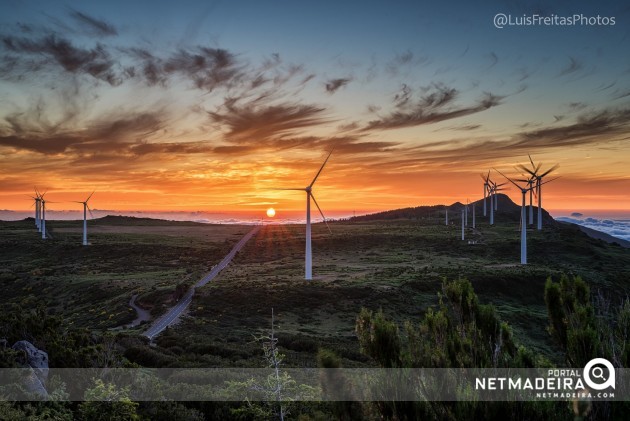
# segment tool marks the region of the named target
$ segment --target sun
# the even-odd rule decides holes
[[[275,216],[276,212],[274,208],[268,208],[266,212],[266,214],[269,218],[273,218]]]

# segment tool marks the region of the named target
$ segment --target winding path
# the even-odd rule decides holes
[[[167,327],[174,323],[191,302],[196,288],[201,287],[205,285],[216,277],[231,261],[234,257],[242,248],[259,230],[261,226],[256,226],[242,238],[224,258],[221,262],[213,267],[210,272],[206,275],[187,291],[185,295],[181,298],[177,304],[166,313],[155,321],[143,334],[151,340],[162,332]]]
[[[142,308],[135,304],[136,299],[139,294],[134,294],[131,298],[129,302],[129,306],[135,310],[137,315],[136,319],[131,322],[127,327],[133,328],[145,321],[149,321],[151,318],[150,312]]]

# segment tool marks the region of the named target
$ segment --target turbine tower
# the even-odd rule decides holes
[[[504,190],[499,188],[505,184],[505,183],[498,184],[488,178],[489,187],[490,209],[490,225],[494,225],[494,215],[497,207],[496,205],[497,201],[496,194],[499,191]]]
[[[546,184],[541,180],[546,176],[558,168],[560,164],[556,164],[543,173],[538,174],[541,164],[537,166],[533,166],[533,161],[530,156],[530,161],[533,167],[531,170],[523,165],[519,165],[519,168],[525,171],[530,174],[535,181],[535,185],[534,185],[538,199],[537,227],[537,230],[542,230],[542,184]]]
[[[31,196],[29,195],[30,198],[34,200],[34,204],[31,206],[35,206],[35,224],[38,230],[38,232],[41,232],[41,198],[39,194],[35,188],[35,196]]]
[[[527,264],[527,242],[526,244],[527,233],[526,229],[527,225],[526,223],[527,219],[526,196],[527,192],[536,187],[534,186],[530,187],[522,186],[518,184],[513,180],[506,176],[504,174],[497,170],[499,173],[520,190],[522,195],[521,218],[520,226],[521,234],[521,257],[520,263],[524,265]],[[541,185],[554,180],[549,180],[540,184]]]
[[[89,245],[88,244],[87,237],[87,211],[89,210],[91,216],[94,217],[90,208],[89,207],[88,203],[90,199],[94,193],[94,190],[88,197],[85,201],[81,202],[82,201],[74,201],[74,203],[79,203],[83,204],[83,211],[84,215],[83,222],[83,240],[82,244],[85,246]]]
[[[446,208],[445,219],[445,225],[448,226],[448,208]]]
[[[325,217],[312,192],[313,186],[329,159],[333,151],[331,151],[315,176],[311,183],[306,188],[294,188],[278,189],[281,190],[291,190],[306,191],[306,234],[305,257],[305,280],[312,280],[312,259],[311,236],[311,199],[313,200],[330,232],[330,228],[328,225]]]
[[[504,177],[513,184],[521,191],[522,195],[521,220],[521,251],[520,264],[527,264],[526,230],[526,194],[531,188],[524,187],[519,185],[513,180],[509,178],[499,171],[497,170]]]
[[[465,226],[468,226],[468,206],[469,200],[468,198],[464,207],[465,211]]]
[[[489,205],[490,211],[490,219],[489,223],[490,225],[494,225],[494,214],[493,197],[493,193],[495,188],[493,183],[490,181],[491,185],[490,183],[488,193],[490,200],[490,207]]]
[[[489,170],[488,173],[485,177],[483,174],[480,174],[482,179],[484,180],[483,197],[483,216],[486,217],[487,215],[487,204],[486,206],[487,198],[487,194],[489,194],[490,184],[489,178],[490,172]]]
[[[465,239],[465,210],[466,209],[462,208],[461,215],[461,238],[463,242]]]
[[[45,193],[40,196],[41,206],[42,217],[41,218],[41,225],[42,239],[46,239],[46,200],[44,199]]]

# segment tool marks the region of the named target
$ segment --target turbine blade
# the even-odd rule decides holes
[[[326,218],[323,213],[315,198],[313,194],[311,192],[311,197],[316,205],[327,227],[330,233],[332,234],[332,232],[327,222]]]
[[[546,184],[553,181],[557,180],[557,179],[562,177],[559,176],[552,179],[548,180],[547,180],[543,182],[540,183],[540,185]]]
[[[85,204],[88,210],[90,215],[93,218],[91,219],[95,219],[95,218],[90,207],[89,208],[89,204],[88,206],[86,201],[86,204]]]
[[[505,175],[500,171],[495,168],[495,170],[510,182],[518,188],[520,189],[521,187],[514,181]]]
[[[533,176],[536,176],[536,172],[531,170],[528,168],[520,164],[517,167],[524,171],[525,171]]]
[[[287,191],[285,190],[297,191],[295,190],[302,191],[306,191],[306,188],[275,188],[270,190],[282,190]]]
[[[315,176],[313,180],[310,184],[309,187],[312,187],[316,181],[323,169],[329,159],[331,155],[334,150],[334,148],[333,148],[322,165],[319,170]]]
[[[90,199],[94,193],[96,191],[93,191],[88,197],[85,201],[87,203]]]
[[[528,154],[529,159],[531,164],[532,164],[532,168],[535,169],[536,167],[536,165],[534,163],[533,159],[532,159],[530,154]]]
[[[540,175],[540,179],[541,178],[547,175],[559,167],[559,164],[556,164],[548,170],[542,174]]]

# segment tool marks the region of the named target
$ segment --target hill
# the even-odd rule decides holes
[[[421,206],[392,210],[354,217],[348,220],[358,222],[385,220],[417,220],[440,217],[444,219],[445,210],[448,209],[451,220],[457,224],[457,217],[459,213],[464,205],[460,202],[456,202],[450,205]],[[498,210],[496,211],[495,216],[497,222],[520,221],[520,205],[516,204],[506,194],[497,194],[497,200]],[[483,206],[483,199],[469,203],[476,208],[477,216],[481,217]],[[555,220],[543,207],[543,224],[554,224]],[[472,214],[472,208],[469,208],[469,218]],[[489,199],[486,206],[490,206]]]

